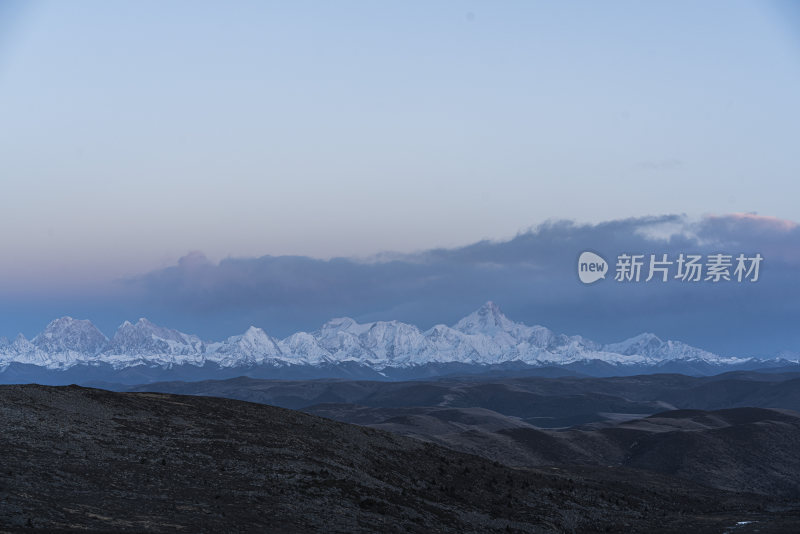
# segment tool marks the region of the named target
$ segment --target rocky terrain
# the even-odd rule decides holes
[[[661,375],[609,378],[460,378],[392,383],[356,381],[263,381],[246,378],[224,381],[150,384],[133,388],[230,397],[286,406],[340,421],[377,428],[420,439],[515,466],[536,466],[568,464],[634,467],[672,475],[722,489],[800,497],[800,415],[800,384],[796,374],[747,372],[707,377]]]
[[[355,411],[343,409],[341,405],[318,405],[309,411],[339,420],[355,422],[417,438],[517,466],[539,466],[573,464],[600,466],[631,467],[671,475],[716,488],[783,496],[800,500],[800,414],[793,412],[747,408],[713,411],[685,410],[665,412],[644,418],[618,423],[593,424],[560,430],[544,430],[479,409],[437,409],[391,410],[367,409]]]
[[[0,531],[209,532],[595,532],[722,532],[735,527],[735,532],[800,530],[800,516],[793,501],[771,496],[724,491],[641,469],[565,465],[524,469],[376,429],[341,423],[287,409],[227,399],[154,393],[117,393],[84,387],[0,386]]]

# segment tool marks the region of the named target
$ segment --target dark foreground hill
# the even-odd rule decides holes
[[[75,387],[28,386],[0,387],[0,531],[41,530],[236,532],[453,532],[675,531],[722,532],[740,522],[754,521],[735,529],[744,533],[757,524],[761,532],[800,530],[800,517],[791,503],[760,496],[714,490],[667,476],[623,468],[584,467],[580,468],[514,469],[486,459],[374,429],[344,424],[290,410],[226,399],[143,393],[118,393]]]
[[[428,407],[391,409],[356,407],[351,405],[327,404],[309,408],[310,412],[337,420],[361,424],[421,439],[516,466],[536,466],[572,464],[639,468],[675,476],[720,489],[778,495],[800,500],[800,414],[786,410],[743,408],[713,411],[685,410],[668,411],[644,418],[616,423],[598,423],[560,430],[540,429],[513,418],[480,408],[463,409]]]

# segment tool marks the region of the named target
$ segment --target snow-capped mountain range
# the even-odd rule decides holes
[[[619,369],[627,368],[664,370],[679,365],[705,369],[764,366],[764,361],[750,358],[725,357],[675,341],[663,341],[653,334],[641,334],[621,342],[603,345],[579,336],[558,335],[544,326],[528,326],[508,319],[493,302],[487,303],[452,326],[440,324],[423,331],[412,325],[396,321],[383,321],[361,324],[349,318],[332,319],[315,332],[299,332],[282,339],[273,338],[260,328],[252,327],[242,334],[217,342],[202,341],[199,337],[156,325],[143,318],[134,323],[124,322],[110,340],[89,321],[65,317],[52,321],[44,331],[29,341],[21,334],[12,342],[0,338],[0,373],[12,367],[31,366],[53,372],[100,367],[114,371],[129,369],[177,369],[206,368],[235,370],[260,369],[263,376],[270,369],[294,368],[331,369],[339,366],[366,369],[385,375],[388,370],[423,368],[427,366],[455,364],[482,367],[512,364],[534,367],[604,365]],[[783,359],[770,362],[774,366],[798,363]]]

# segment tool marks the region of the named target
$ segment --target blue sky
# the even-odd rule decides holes
[[[505,241],[549,219],[591,223],[677,213],[699,222],[704,215],[752,212],[789,221],[800,221],[797,140],[800,136],[800,8],[790,2],[190,2],[0,1],[0,182],[3,194],[0,222],[0,294],[5,300],[3,334],[35,333],[53,311],[118,318],[105,307],[112,294],[119,300],[119,282],[171,267],[190,252],[199,251],[215,266],[220,260],[299,255],[311,258],[366,257],[385,251],[413,253],[440,247],[455,249],[486,239]],[[161,319],[197,330],[208,327],[176,312]],[[125,311],[137,315],[158,310],[130,304]],[[227,327],[235,331],[245,314]],[[383,301],[374,312],[394,307]]]

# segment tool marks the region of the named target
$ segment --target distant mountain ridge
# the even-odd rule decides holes
[[[406,377],[418,370],[421,376],[512,366],[526,368],[559,367],[576,369],[589,374],[667,371],[706,374],[728,370],[797,365],[799,361],[783,358],[768,360],[722,356],[676,341],[663,341],[653,334],[645,333],[620,342],[604,345],[577,335],[558,334],[543,326],[530,326],[512,321],[492,301],[451,326],[439,324],[423,332],[413,325],[395,321],[379,321],[361,324],[350,318],[333,318],[315,332],[297,332],[283,339],[273,338],[260,328],[250,327],[245,333],[215,342],[156,325],[143,317],[135,323],[123,322],[110,340],[89,321],[63,317],[55,320],[30,341],[20,334],[14,341],[0,343],[0,377],[10,369],[45,370],[49,372],[101,367],[113,373],[128,369],[170,369],[178,379],[183,371],[200,368],[235,370],[259,369],[261,376],[269,375],[269,370],[304,369],[308,376],[339,376],[342,369],[355,370],[367,376],[387,376],[402,371]]]

